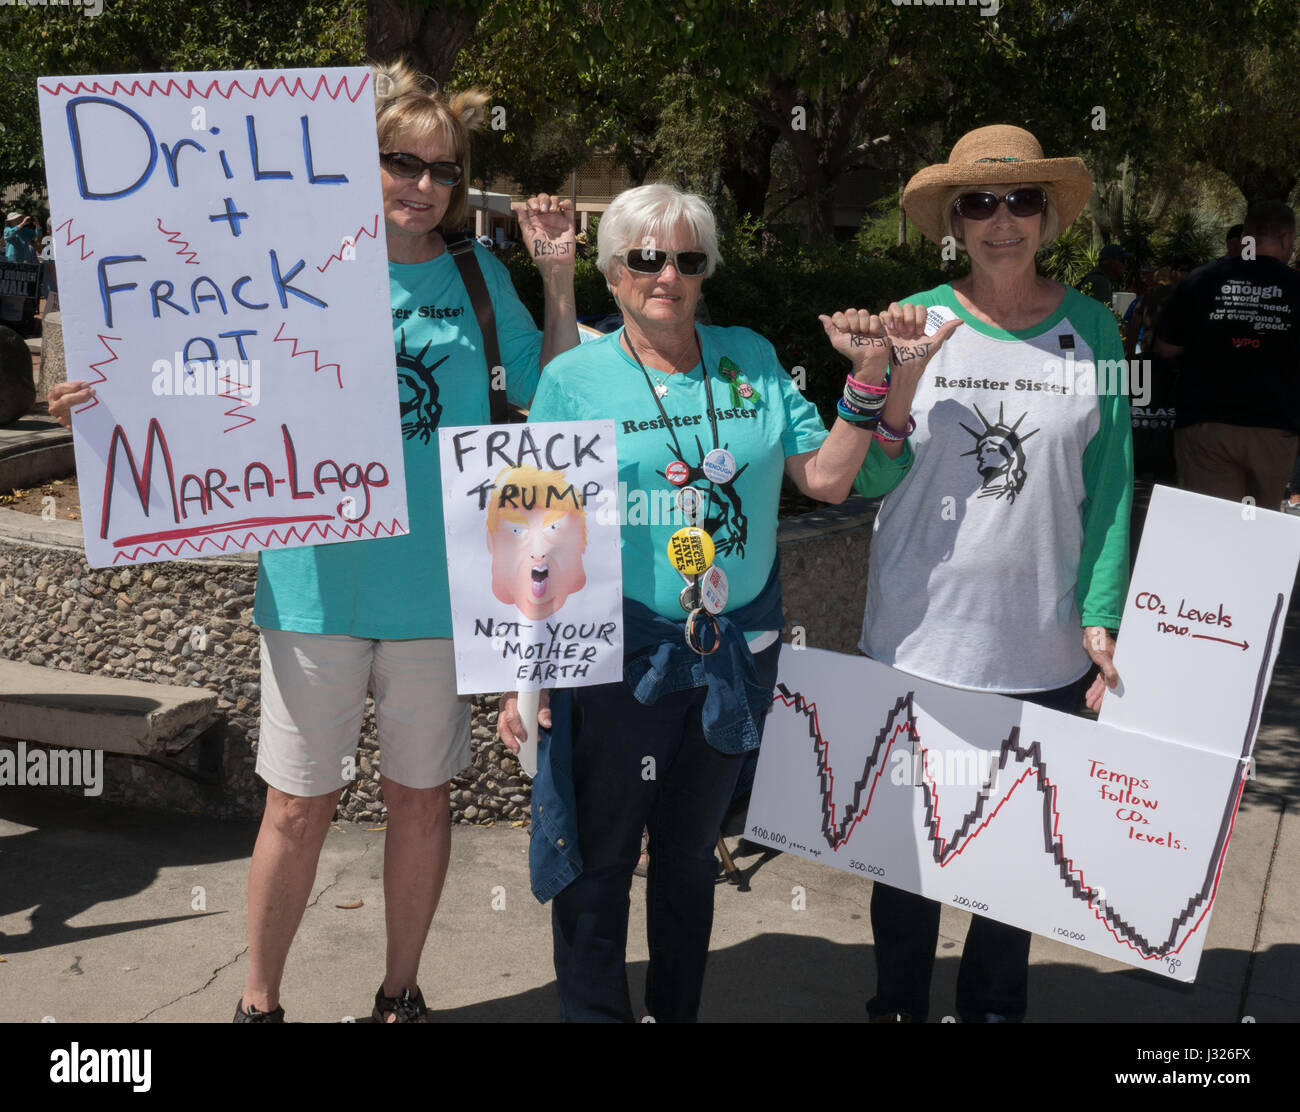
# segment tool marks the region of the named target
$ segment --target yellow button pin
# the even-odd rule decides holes
[[[667,549],[670,561],[679,572],[685,575],[701,575],[711,566],[715,553],[715,546],[710,534],[699,528],[689,527],[677,530],[670,538]]]

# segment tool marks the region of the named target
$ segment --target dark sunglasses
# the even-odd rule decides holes
[[[667,262],[671,260],[678,273],[684,276],[699,276],[705,272],[708,262],[707,253],[700,251],[672,251],[644,248],[631,248],[621,256],[628,269],[639,274],[658,274],[663,270]]]
[[[954,211],[963,218],[977,221],[989,219],[994,215],[1001,203],[1005,201],[1009,212],[1016,217],[1029,217],[1043,213],[1047,209],[1048,199],[1045,191],[1039,188],[1024,188],[1014,190],[1002,196],[989,192],[974,192],[963,194],[956,198],[953,204]]]
[[[464,170],[459,163],[446,161],[427,162],[409,153],[395,152],[380,154],[380,162],[392,175],[405,179],[418,180],[428,171],[434,183],[445,186],[454,186],[460,182]]]

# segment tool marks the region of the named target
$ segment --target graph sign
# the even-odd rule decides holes
[[[1184,982],[1195,976],[1247,767],[1241,757],[1131,733],[998,695],[965,692],[930,683],[862,657],[808,649],[784,652],[772,714],[767,723],[745,834],[752,840],[947,903]]]
[[[1247,722],[1258,724],[1259,709],[1277,656],[1300,551],[1300,519],[1268,508],[1157,486],[1152,496],[1114,658],[1122,686],[1104,700],[1099,718],[1108,725],[1234,755],[1249,755],[1255,736],[1253,728],[1242,743]]]

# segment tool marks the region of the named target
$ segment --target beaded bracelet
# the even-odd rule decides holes
[[[907,430],[903,432],[896,431],[882,420],[878,422],[873,436],[883,443],[897,443],[906,439],[916,428],[915,419],[909,416]]]

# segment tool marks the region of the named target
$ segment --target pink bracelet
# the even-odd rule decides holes
[[[866,383],[858,380],[850,374],[846,376],[846,383],[854,389],[881,396],[887,395],[889,391],[889,386],[888,381],[879,385]]]

